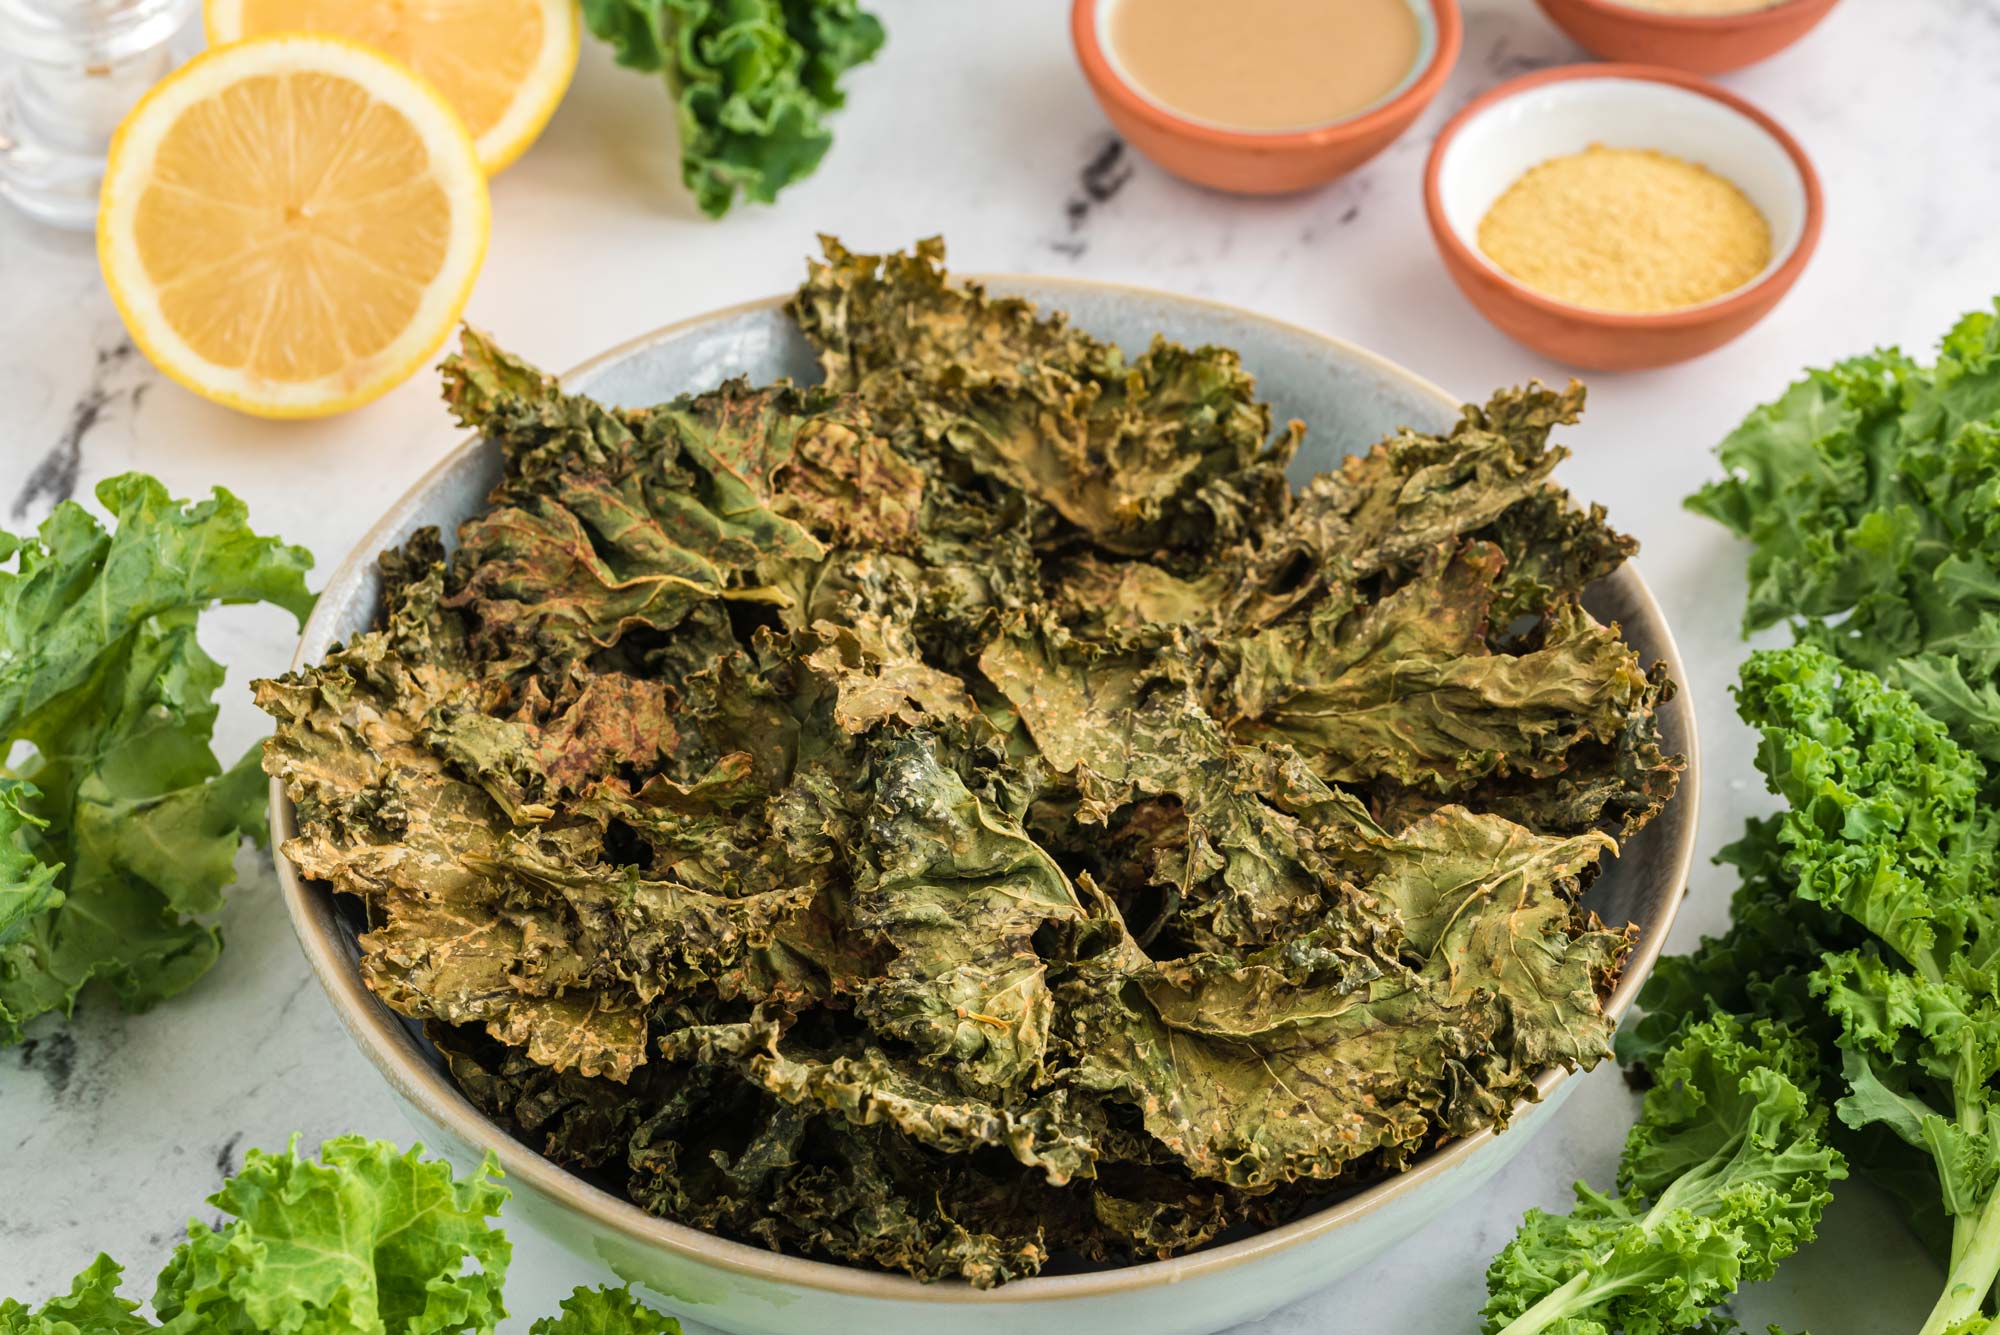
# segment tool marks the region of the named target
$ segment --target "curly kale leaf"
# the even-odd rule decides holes
[[[1845,915],[1926,978],[1942,979],[1989,970],[2000,947],[2000,901],[1993,889],[2000,866],[2000,813],[1980,801],[1985,767],[1907,693],[1886,687],[1871,673],[1846,667],[1822,650],[1803,646],[1754,654],[1744,665],[1737,694],[1740,714],[1762,734],[1757,761],[1772,790],[1791,804],[1778,823],[1778,841],[1797,896]]]
[[[30,836],[46,829],[49,822],[35,815],[30,806],[41,794],[35,786],[18,779],[0,779],[0,948],[22,937],[36,918],[60,905],[64,896],[56,883],[62,867],[41,861],[29,843]]]
[[[449,1164],[353,1135],[323,1142],[317,1160],[299,1157],[295,1143],[280,1155],[251,1150],[243,1167],[208,1202],[233,1220],[218,1231],[197,1220],[167,1263],[152,1295],[154,1310],[170,1329],[302,1330],[341,1321],[361,1330],[446,1332],[489,1331],[504,1311],[500,1297],[511,1249],[503,1234],[489,1222],[507,1197],[490,1162],[464,1180],[455,1179]]]
[[[1496,1257],[1488,1271],[1487,1331],[1507,1335],[1681,1332],[1707,1329],[1715,1307],[1744,1283],[1769,1278],[1779,1261],[1812,1238],[1833,1181],[1846,1176],[1843,1160],[1824,1140],[1828,1109],[1816,1099],[1818,1058],[1785,1026],[1763,1020],[1748,1028],[1724,1015],[1695,1023],[1665,1056],[1622,1155],[1617,1196],[1576,1184],[1577,1206],[1568,1216],[1529,1210],[1518,1236]]]
[[[1805,638],[1907,690],[1962,743],[1989,760],[2000,760],[2000,508],[2000,324],[1992,312],[1974,312],[1945,336],[1934,366],[1924,368],[1893,348],[1810,372],[1779,399],[1756,410],[1718,448],[1729,476],[1691,496],[1688,508],[1716,519],[1752,542],[1745,631],[1788,622]]]
[[[649,1308],[631,1293],[630,1289],[580,1287],[560,1301],[558,1315],[538,1318],[529,1328],[529,1335],[680,1335],[681,1328],[678,1322]]]
[[[0,571],[0,765],[13,756],[11,774],[0,773],[0,1043],[20,1040],[23,1025],[46,1012],[68,1013],[93,979],[109,985],[128,1009],[143,1009],[190,986],[213,962],[222,944],[212,922],[243,836],[262,838],[264,797],[255,750],[225,770],[209,747],[224,670],[196,642],[198,615],[217,603],[271,602],[302,620],[313,602],[303,583],[310,556],[250,530],[243,504],[220,488],[207,502],[175,502],[154,479],[131,473],[100,483],[96,496],[116,522],[110,530],[75,502],[60,505],[31,540],[0,533],[0,558],[17,557],[14,572]]]
[[[1946,1286],[1922,1332],[1937,1335],[1983,1318],[2000,1268],[2000,1156],[1991,1129],[2000,1104],[2000,897],[1995,888],[1996,858],[2000,858],[2000,815],[1981,801],[1986,769],[1910,696],[1810,645],[1754,655],[1741,674],[1739,709],[1763,733],[1758,762],[1772,788],[1790,801],[1778,833],[1799,896],[1837,910],[1867,931],[1859,948],[1825,956],[1810,980],[1813,993],[1837,1023],[1846,1093],[1838,1105],[1842,1121],[1854,1128],[1881,1127],[1932,1160],[1936,1192],[1953,1229]]]
[[[157,1324],[118,1292],[122,1268],[103,1254],[77,1276],[69,1293],[31,1310],[17,1300],[0,1300],[0,1335],[197,1335],[225,1331],[248,1335],[339,1331],[367,1335],[490,1335],[507,1312],[500,1299],[512,1248],[494,1221],[508,1196],[490,1159],[462,1179],[447,1164],[384,1142],[343,1135],[323,1143],[316,1159],[299,1156],[296,1141],[281,1154],[250,1149],[243,1167],[208,1200],[229,1222],[190,1222],[187,1236],[164,1265],[151,1298]],[[529,1328],[532,1335],[679,1335],[679,1323],[646,1307],[627,1289],[578,1289]]]
[[[1743,836],[1718,852],[1716,862],[1735,867],[1741,879],[1731,901],[1729,925],[1720,936],[1704,938],[1689,954],[1662,957],[1639,994],[1640,1017],[1621,1031],[1615,1044],[1621,1063],[1652,1068],[1690,1025],[1717,1013],[1780,1020],[1815,1041],[1827,1058],[1827,1075],[1839,1074],[1833,1046],[1837,1031],[1810,995],[1810,977],[1827,952],[1859,946],[1866,932],[1836,910],[1797,898],[1778,837],[1783,818],[1774,815],[1747,821]]]
[[[683,179],[704,212],[715,218],[727,213],[739,194],[768,204],[788,185],[811,174],[832,144],[823,117],[845,103],[839,83],[847,71],[874,58],[885,40],[881,23],[852,0],[583,0],[584,17],[592,32],[613,46],[620,64],[643,71],[664,72],[678,109]]]
[[[69,1293],[51,1299],[33,1311],[16,1299],[0,1300],[0,1335],[142,1335],[158,1328],[138,1313],[139,1304],[118,1296],[123,1269],[107,1255],[100,1254],[90,1266],[76,1276]]]

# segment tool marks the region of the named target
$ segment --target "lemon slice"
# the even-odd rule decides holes
[[[464,117],[489,175],[509,165],[535,141],[566,92],[577,66],[580,38],[577,0],[206,0],[205,23],[211,44],[286,32],[316,32],[345,37],[385,53],[427,78]]]
[[[464,308],[486,248],[491,214],[484,174],[462,121],[436,90],[389,58],[340,38],[294,35],[248,41],[204,54],[155,87],[130,113],[112,141],[98,219],[98,256],[111,294],[135,342],[163,372],[205,397],[266,417],[305,417],[344,411],[379,396],[415,372],[447,338]]]

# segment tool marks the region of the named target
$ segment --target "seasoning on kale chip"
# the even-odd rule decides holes
[[[1655,713],[1672,686],[1578,600],[1635,547],[1548,481],[1581,390],[1504,392],[1441,437],[1404,431],[1294,493],[1284,475],[1304,429],[1276,425],[1232,351],[1156,343],[1134,358],[1016,300],[946,283],[936,242],[903,256],[853,256],[831,241],[790,310],[823,358],[824,387],[726,385],[649,409],[614,410],[569,393],[472,332],[445,370],[449,404],[503,450],[506,474],[450,552],[433,532],[386,556],[380,621],[314,667],[258,688],[278,726],[266,760],[298,805],[297,866],[366,904],[361,969],[375,993],[428,1028],[468,1095],[535,1146],[672,1219],[808,1256],[994,1285],[1050,1263],[1167,1256],[1396,1170],[1440,1139],[1502,1122],[1545,1067],[1593,1065],[1608,1049],[1607,995],[1631,940],[1578,906],[1602,858],[1668,800],[1683,762],[1662,754]]]

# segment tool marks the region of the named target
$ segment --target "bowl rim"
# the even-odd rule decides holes
[[[1663,66],[1621,62],[1596,62],[1540,70],[1506,81],[1473,100],[1451,117],[1435,139],[1425,167],[1423,187],[1425,209],[1434,236],[1450,261],[1490,278],[1527,306],[1570,323],[1610,331],[1660,331],[1694,329],[1724,322],[1755,310],[1789,290],[1816,251],[1824,221],[1824,198],[1819,176],[1802,146],[1783,126],[1752,103],[1698,75]],[[1565,302],[1532,289],[1487,259],[1447,216],[1442,198],[1443,163],[1454,140],[1469,123],[1508,100],[1556,83],[1612,80],[1648,82],[1672,86],[1719,103],[1749,120],[1778,143],[1799,174],[1805,197],[1805,211],[1798,237],[1785,260],[1757,279],[1707,302],[1663,312],[1643,313],[1604,311]],[[1813,0],[1786,0],[1790,3],[1809,3]]]
[[[1309,128],[1265,131],[1228,129],[1170,112],[1128,82],[1100,43],[1098,14],[1106,0],[1072,0],[1071,39],[1087,79],[1100,94],[1117,102],[1121,110],[1145,122],[1150,129],[1217,148],[1257,150],[1309,150],[1357,140],[1398,127],[1437,95],[1457,62],[1463,39],[1463,22],[1458,0],[1421,0],[1431,11],[1436,38],[1429,63],[1399,93],[1342,119]]]
[[[776,1252],[658,1217],[555,1163],[481,1113],[446,1076],[420,1057],[402,1021],[369,990],[315,910],[330,894],[313,888],[281,850],[297,832],[294,809],[281,778],[269,783],[269,834],[282,896],[296,939],[343,1027],[393,1089],[433,1123],[499,1162],[503,1174],[641,1248],[662,1251],[750,1279],[850,1297],[937,1304],[1034,1304],[1107,1296],[1219,1274],[1284,1251],[1389,1206],[1394,1199],[1452,1171],[1502,1134],[1491,1125],[1424,1154],[1408,1169],[1311,1213],[1239,1240],[1174,1257],[1066,1275],[1029,1277],[981,1291],[959,1281],[924,1282],[908,1276]],[[1687,673],[1671,629],[1634,561],[1612,575],[1635,610],[1661,632],[1657,655],[1681,690],[1667,704],[1685,731],[1687,763],[1672,801],[1689,813],[1679,840],[1658,853],[1672,864],[1656,932],[1637,939],[1605,1010],[1615,1023],[1630,1007],[1661,954],[1684,897],[1698,832],[1700,756],[1696,714],[1686,693]],[[1132,296],[1196,306],[1322,343],[1456,413],[1463,402],[1423,376],[1347,340],[1229,303],[1131,284],[1023,273],[981,272],[959,276],[982,285]],[[326,590],[360,579],[407,522],[410,507],[483,443],[481,434],[467,434],[388,507],[328,576]],[[785,292],[686,317],[627,339],[575,366],[559,379],[569,382],[667,338],[705,324],[782,307],[793,295]],[[323,598],[304,625],[289,670],[301,670],[339,638]],[[1588,1073],[1549,1068],[1536,1075],[1533,1094],[1514,1105],[1508,1121],[1520,1120],[1566,1081]]]
[[[1562,0],[1568,4],[1615,21],[1629,21],[1635,26],[1654,29],[1659,32],[1689,35],[1729,35],[1789,24],[1801,10],[1830,10],[1838,0],[1780,0],[1763,8],[1711,14],[1681,14],[1648,9],[1631,0]]]

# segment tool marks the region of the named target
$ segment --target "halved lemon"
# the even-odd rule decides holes
[[[569,86],[578,61],[580,20],[576,0],[205,0],[205,26],[212,45],[298,30],[342,36],[388,54],[428,79],[464,117],[489,175],[509,165],[536,140]]]
[[[463,311],[488,244],[490,208],[484,173],[460,117],[428,83],[381,54],[336,37],[293,35],[247,41],[203,54],[151,90],[127,117],[113,140],[100,203],[97,246],[107,285],[134,340],[162,371],[201,395],[254,414],[273,417],[326,416],[370,401],[410,376],[443,344]]]

